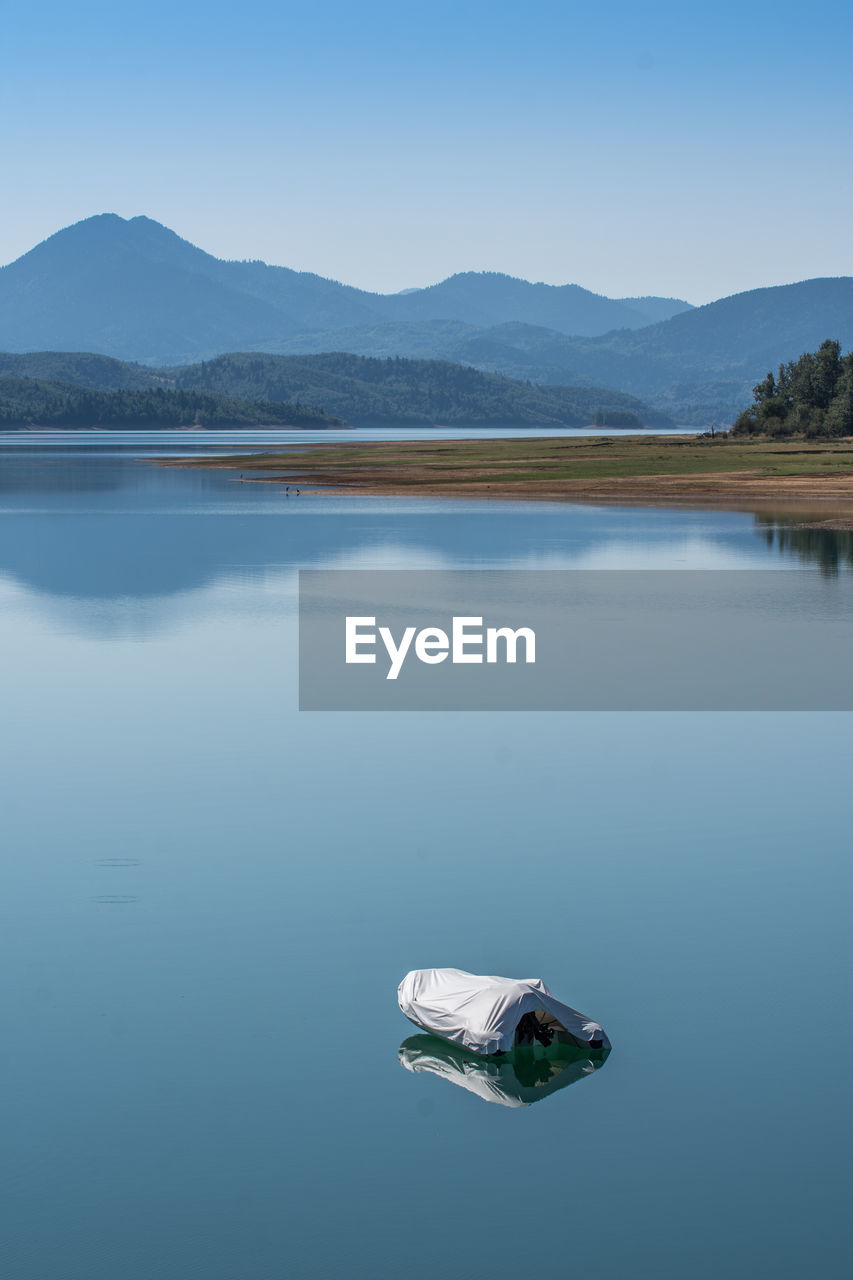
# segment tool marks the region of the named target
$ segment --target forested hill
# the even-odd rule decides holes
[[[70,351],[36,351],[28,353],[12,353],[0,352],[0,377],[9,376],[67,383],[100,391],[167,388],[166,380],[149,366],[122,361],[108,356],[86,352]]]
[[[352,425],[466,425],[547,426],[600,424],[662,426],[671,425],[670,418],[634,397],[598,387],[536,386],[449,362],[391,358],[382,360],[339,353],[302,357],[276,356],[251,353],[226,355],[197,365],[159,371],[180,387],[199,387],[257,399],[294,400],[318,406],[345,419]],[[632,414],[634,421],[617,421],[619,415]]]
[[[339,420],[304,406],[240,400],[214,393],[196,390],[139,390],[95,391],[66,383],[0,375],[0,427],[32,426],[82,428],[87,427],[150,428],[203,426],[208,427],[288,426],[321,428],[340,425]]]
[[[155,369],[86,353],[43,352],[26,354],[0,354],[0,374],[73,383],[92,390],[164,390],[215,393],[239,402],[252,402],[251,415],[264,412],[257,402],[275,402],[282,411],[297,404],[329,413],[355,426],[455,425],[549,427],[566,425],[671,426],[671,419],[634,397],[598,387],[537,386],[442,361],[364,358],[343,353],[296,357],[233,353],[202,364]]]

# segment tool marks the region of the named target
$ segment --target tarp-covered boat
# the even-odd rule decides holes
[[[519,1045],[532,1044],[534,1039],[544,1046],[553,1043],[608,1050],[611,1044],[599,1023],[557,1000],[541,979],[511,979],[495,976],[476,975],[457,969],[424,969],[409,972],[398,987],[398,1004],[407,1018],[425,1031],[477,1054],[488,1055],[507,1053]]]
[[[607,1057],[608,1050],[582,1050],[573,1046],[524,1049],[500,1058],[484,1057],[428,1035],[416,1035],[405,1040],[399,1050],[399,1060],[406,1069],[416,1074],[425,1073],[436,1075],[475,1094],[486,1101],[512,1108],[523,1108],[593,1073],[602,1066]]]

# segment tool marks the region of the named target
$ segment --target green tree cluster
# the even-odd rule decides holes
[[[754,403],[738,417],[732,429],[734,434],[781,437],[801,435],[808,438],[853,436],[853,352],[843,355],[839,341],[825,340],[815,352],[804,353],[796,360],[781,365],[776,376],[771,372],[754,388]]]

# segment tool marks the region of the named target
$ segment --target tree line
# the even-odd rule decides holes
[[[205,390],[130,389],[99,391],[64,383],[17,377],[0,377],[0,427],[28,426],[140,428],[155,427],[334,426],[341,420],[300,404],[242,400]]]
[[[828,339],[822,343],[816,352],[806,352],[796,360],[781,364],[776,375],[771,371],[754,389],[754,404],[739,415],[731,431],[739,435],[752,434],[779,437],[801,435],[807,438],[829,438],[853,435],[853,352],[843,355],[838,341]]]

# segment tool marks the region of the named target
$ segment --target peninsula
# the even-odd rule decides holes
[[[238,470],[243,481],[271,482],[337,494],[559,501],[652,505],[756,506],[782,500],[830,509],[844,521],[853,521],[853,437],[815,441],[727,436],[622,436],[367,442],[316,444],[261,454],[199,459],[158,460],[157,465]]]

